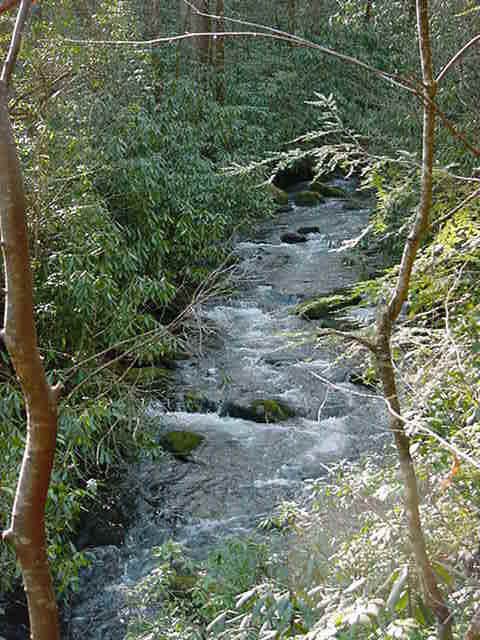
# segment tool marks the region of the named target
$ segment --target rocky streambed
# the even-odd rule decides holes
[[[144,461],[127,480],[136,498],[134,522],[122,546],[107,545],[88,551],[93,561],[81,576],[80,590],[73,603],[68,626],[69,637],[87,640],[122,640],[129,617],[133,615],[124,594],[157,566],[151,550],[171,538],[184,543],[193,557],[202,558],[213,544],[229,535],[245,536],[284,499],[301,499],[307,479],[319,477],[338,459],[358,457],[364,451],[382,447],[387,435],[383,402],[371,391],[352,383],[351,366],[343,359],[341,343],[317,340],[322,320],[310,320],[295,312],[300,304],[320,293],[328,293],[353,284],[363,274],[337,250],[343,242],[358,235],[368,222],[369,209],[358,193],[350,192],[347,198],[332,197],[307,207],[290,204],[257,230],[255,238],[237,243],[236,251],[241,260],[234,294],[209,301],[198,312],[201,322],[210,327],[214,335],[199,355],[178,365],[176,411],[170,411],[159,401],[152,400],[141,419],[155,429],[169,457],[158,462]],[[373,312],[367,308],[350,317],[350,321],[372,322]],[[338,180],[335,186],[351,191],[349,183]]]

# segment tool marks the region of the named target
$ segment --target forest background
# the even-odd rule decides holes
[[[195,346],[186,311],[208,276],[228,258],[233,239],[255,221],[275,212],[272,191],[258,186],[288,165],[300,178],[319,148],[317,170],[331,171],[335,162],[361,173],[378,198],[370,235],[363,241],[387,258],[392,268],[365,288],[372,298],[389,288],[406,234],[406,226],[418,201],[422,103],[398,86],[357,65],[345,64],[316,50],[268,38],[226,37],[223,61],[213,48],[172,42],[149,47],[77,44],[71,40],[137,41],[180,32],[178,3],[44,2],[37,6],[24,42],[10,105],[26,185],[39,336],[46,370],[63,383],[57,457],[47,504],[49,551],[58,592],[67,594],[85,560],[74,544],[84,509],[97,508],[107,514],[118,503],[114,479],[139,451],[156,448],[148,433],[137,429],[138,408],[149,393],[145,376],[162,380],[165,363]],[[420,430],[416,443],[426,499],[425,513],[438,541],[438,511],[447,521],[448,543],[436,555],[447,559],[475,546],[478,507],[477,466],[463,463],[448,486],[441,483],[452,461],[452,448],[478,460],[479,399],[478,394],[478,204],[474,201],[478,129],[478,54],[475,48],[450,72],[435,99],[441,116],[437,134],[433,220],[415,272],[409,300],[409,323],[397,337],[397,358],[412,416],[425,421],[431,433]],[[419,87],[420,83],[413,2],[290,2],[226,2],[226,15],[298,34]],[[24,403],[6,355],[2,352],[1,523],[7,523],[25,439]],[[431,23],[434,63],[439,71],[465,42],[478,33],[480,18],[475,2],[432,2]],[[1,591],[12,589],[18,578],[11,550],[1,546]],[[381,537],[375,517],[356,540],[392,545],[391,532]],[[351,488],[365,476],[357,471],[346,482],[343,470],[337,487],[344,500],[359,493]],[[394,468],[383,471],[371,493],[396,481]],[[11,33],[11,18],[4,14],[1,24],[5,48]],[[254,165],[254,171],[228,175],[225,167]],[[329,104],[335,126],[320,136]],[[458,595],[461,610],[471,603],[472,589]],[[404,612],[412,613],[409,591],[402,590]],[[240,31],[238,24],[226,22],[225,30]],[[346,144],[355,140],[355,153],[346,153]],[[453,576],[446,570],[447,588]],[[317,93],[334,98],[321,101]]]

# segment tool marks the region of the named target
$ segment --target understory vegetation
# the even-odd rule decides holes
[[[168,362],[195,348],[195,334],[189,327],[189,305],[211,293],[236,237],[276,211],[271,192],[261,185],[282,173],[301,179],[340,170],[354,175],[377,197],[369,231],[345,256],[360,264],[374,253],[388,268],[357,287],[365,303],[389,296],[419,194],[422,105],[418,98],[373,73],[315,50],[265,38],[232,38],[226,41],[224,104],[215,101],[215,74],[196,65],[184,70],[178,46],[165,43],[153,48],[80,44],[74,40],[142,40],[144,29],[137,3],[97,2],[95,16],[82,13],[72,1],[42,2],[42,17],[34,17],[22,51],[11,109],[26,182],[39,340],[47,370],[64,385],[56,460],[47,508],[51,561],[58,591],[66,598],[86,560],[75,542],[87,506],[103,513],[116,498],[113,480],[141,452],[160,455],[152,436],[138,425],[139,409],[153,388],[168,398]],[[384,458],[337,464],[321,481],[312,482],[309,506],[288,503],[261,525],[251,540],[230,540],[202,565],[193,565],[175,542],[158,549],[158,570],[129,594],[139,613],[128,639],[267,638],[433,638],[433,615],[424,607],[405,532],[402,493],[396,459],[386,450]],[[480,128],[478,105],[479,55],[475,49],[452,72],[438,96],[439,118],[431,224],[413,273],[407,308],[394,334],[394,356],[421,486],[422,515],[435,570],[451,605],[459,639],[470,621],[479,579],[478,523],[480,500],[480,215],[475,168]],[[297,2],[297,32],[310,41],[354,57],[415,87],[420,83],[415,28],[404,2],[378,3],[368,23],[361,2],[322,2],[318,20],[313,21],[309,2]],[[25,441],[25,413],[20,387],[2,350],[0,364],[2,395],[0,430],[0,514],[3,526],[7,524]],[[438,3],[431,18],[437,74],[480,25],[480,11],[468,12],[473,2]],[[271,8],[278,3],[231,2],[228,15],[288,29],[286,9]],[[19,584],[13,555],[4,544],[0,548],[0,593]],[[166,3],[162,34],[176,33],[175,3]],[[351,346],[345,357],[361,358],[374,379],[367,352]],[[0,45],[5,49],[12,24],[2,15]],[[146,382],[140,370],[149,368],[155,378]]]

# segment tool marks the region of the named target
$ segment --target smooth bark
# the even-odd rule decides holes
[[[225,41],[224,36],[216,35],[215,38],[215,93],[217,103],[223,105],[225,100]],[[216,0],[216,33],[223,33],[225,29],[224,14],[224,0]]]
[[[420,202],[414,224],[405,244],[395,290],[388,304],[379,309],[377,320],[376,357],[378,372],[383,385],[384,394],[389,410],[389,426],[394,436],[405,493],[405,504],[410,541],[415,559],[417,570],[421,580],[426,604],[433,612],[437,620],[439,640],[450,640],[452,636],[452,621],[449,610],[438,587],[436,578],[428,556],[419,511],[419,497],[415,472],[410,452],[410,441],[401,418],[401,411],[391,353],[391,338],[393,325],[407,297],[414,261],[423,236],[427,228],[432,201],[432,177],[435,125],[435,109],[434,100],[436,89],[433,73],[429,32],[429,23],[428,0],[417,0],[417,25],[419,38],[423,83],[423,102],[424,106],[421,190]]]
[[[2,538],[13,545],[21,568],[29,609],[31,640],[58,640],[60,636],[57,607],[48,562],[45,529],[45,507],[56,445],[57,405],[58,390],[48,384],[38,346],[34,319],[33,288],[28,247],[24,186],[8,111],[8,84],[20,43],[21,31],[32,0],[22,0],[10,50],[0,78],[0,226],[6,289],[4,325],[1,333],[24,394],[27,419],[27,439],[9,529],[3,532]]]

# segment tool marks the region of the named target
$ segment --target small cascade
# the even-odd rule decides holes
[[[321,476],[340,459],[358,457],[363,451],[381,448],[387,434],[383,401],[372,392],[350,383],[350,369],[337,345],[317,340],[319,324],[294,314],[295,305],[319,293],[324,294],[355,283],[360,276],[337,249],[343,242],[358,235],[368,222],[368,207],[346,208],[344,200],[331,198],[313,207],[291,207],[258,229],[258,240],[241,241],[236,249],[241,261],[237,294],[211,301],[199,311],[218,336],[213,347],[206,347],[201,355],[179,364],[177,371],[177,411],[167,411],[161,403],[153,399],[141,419],[153,425],[169,456],[159,462],[145,461],[132,475],[131,482],[137,494],[136,518],[123,549],[104,552],[103,561],[115,563],[115,567],[101,583],[94,569],[83,583],[74,611],[74,635],[89,640],[119,640],[127,616],[121,590],[151,572],[155,566],[152,549],[172,538],[185,544],[195,558],[204,557],[212,545],[228,536],[245,536],[283,500],[302,498],[306,480]],[[83,621],[104,613],[106,606],[113,618],[99,631]],[[281,240],[285,232],[304,233],[306,241],[290,244]],[[371,311],[356,312],[358,321],[371,321]],[[336,184],[345,189],[345,181]]]

